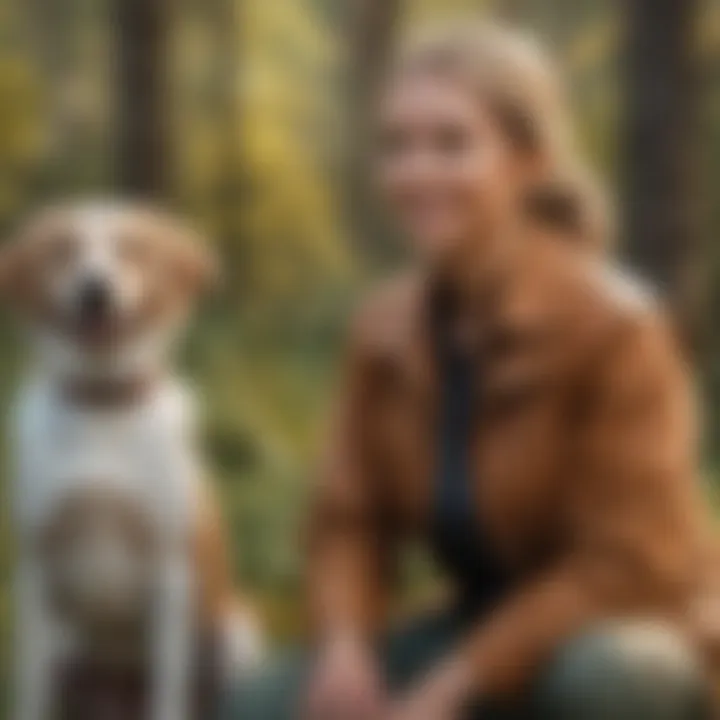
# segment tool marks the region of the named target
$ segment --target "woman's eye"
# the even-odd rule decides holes
[[[459,155],[466,151],[469,145],[469,140],[468,135],[463,129],[455,127],[448,127],[438,130],[435,135],[434,143],[437,150],[443,154],[448,155]]]

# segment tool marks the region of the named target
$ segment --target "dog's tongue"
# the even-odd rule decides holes
[[[106,343],[114,337],[115,333],[114,323],[109,317],[97,316],[83,317],[78,324],[78,333],[83,341],[92,345],[101,345]]]

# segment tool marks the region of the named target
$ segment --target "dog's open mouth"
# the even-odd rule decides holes
[[[68,328],[69,334],[73,336],[77,342],[88,348],[95,349],[101,349],[116,344],[121,336],[123,324],[122,319],[117,312],[108,311],[100,313],[79,312],[69,319]]]
[[[84,344],[91,346],[101,346],[109,344],[115,340],[119,333],[119,323],[117,319],[110,316],[86,316],[82,315],[76,319],[74,326],[74,335]]]

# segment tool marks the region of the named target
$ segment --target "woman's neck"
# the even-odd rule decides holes
[[[490,305],[504,285],[515,264],[520,248],[522,233],[515,221],[504,224],[491,232],[486,232],[482,238],[476,236],[461,244],[467,250],[453,258],[438,270],[439,281],[452,301],[453,314],[460,318],[475,315],[478,309]]]

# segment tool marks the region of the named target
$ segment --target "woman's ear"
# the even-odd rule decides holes
[[[532,148],[518,154],[518,171],[521,176],[524,185],[527,187],[533,187],[545,183],[548,177],[554,176],[554,161],[545,153]]]

